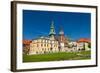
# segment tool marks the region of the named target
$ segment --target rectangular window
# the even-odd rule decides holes
[[[41,44],[41,48],[43,45],[44,44]]]

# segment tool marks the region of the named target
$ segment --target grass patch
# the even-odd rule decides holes
[[[68,60],[78,60],[91,59],[91,55],[90,51],[82,51],[80,52],[65,52],[51,53],[45,54],[31,55],[23,55],[23,62],[35,62],[48,61],[55,61]]]

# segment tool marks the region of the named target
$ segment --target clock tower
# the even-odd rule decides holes
[[[56,32],[55,34],[54,22],[52,20],[50,28],[49,36],[51,40],[55,40],[55,36]]]

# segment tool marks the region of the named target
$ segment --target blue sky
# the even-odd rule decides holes
[[[90,37],[91,33],[91,14],[89,13],[83,13],[67,12],[63,12],[47,11],[41,11],[27,10],[23,10],[23,38],[26,39],[30,39],[30,40],[35,38],[39,36],[48,36],[50,29],[50,25],[52,21],[54,21],[54,25],[56,34],[58,35],[60,28],[61,27],[63,28],[65,35],[66,36],[74,40],[76,40],[82,38],[90,38],[91,36]]]

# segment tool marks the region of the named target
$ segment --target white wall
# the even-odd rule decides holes
[[[10,28],[11,30],[10,26],[11,28],[10,23],[10,7],[11,9],[10,5],[10,1],[12,0],[0,0],[0,73],[12,73],[10,70]],[[93,72],[98,73],[100,72],[100,64],[99,67],[85,68],[69,69],[55,70],[39,71],[35,71],[34,73],[53,73],[53,72],[57,73],[55,72],[62,73],[88,73],[86,72],[91,73],[95,73]],[[52,2],[57,3],[55,2],[60,3],[75,4],[91,5],[98,5],[100,8],[100,0],[29,0],[31,1],[35,1],[46,2],[50,2],[54,3]],[[100,49],[98,49],[99,53],[99,57],[100,55]],[[25,72],[28,73],[33,73],[31,70],[31,72]],[[100,63],[100,56],[99,58],[99,65]],[[100,30],[100,25],[99,26],[99,32]],[[100,9],[99,11],[98,13],[100,13]],[[99,38],[100,36],[100,35],[99,33]],[[100,16],[99,14],[97,15]],[[99,39],[97,40],[100,40],[100,38]],[[98,22],[100,23],[100,21]],[[21,73],[23,73],[22,71]],[[100,44],[100,41],[99,42]]]

